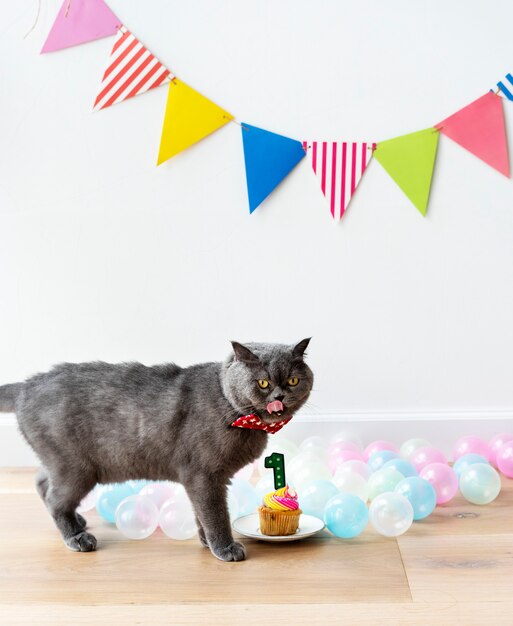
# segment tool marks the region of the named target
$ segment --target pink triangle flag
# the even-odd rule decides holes
[[[373,152],[377,143],[369,142],[303,141],[303,147],[307,154],[313,170],[320,184],[322,191],[328,202],[333,219],[341,219],[372,157]]]
[[[174,76],[133,34],[124,27],[121,27],[114,43],[109,61],[103,77],[101,87],[94,104],[94,110],[102,109],[137,95],[141,94],[172,80]]]
[[[121,25],[120,21],[103,0],[64,0],[60,10],[40,53],[52,52],[116,34],[117,28]]]
[[[510,173],[502,98],[493,92],[489,92],[447,118],[435,126],[439,131],[509,178]]]

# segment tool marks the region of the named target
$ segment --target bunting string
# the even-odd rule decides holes
[[[110,36],[116,36],[93,106],[98,111],[166,84],[168,88],[157,166],[165,162],[231,122],[240,125],[247,183],[249,210],[252,214],[306,156],[319,185],[333,219],[338,220],[343,217],[372,160],[376,159],[422,215],[426,215],[439,138],[444,135],[505,176],[510,177],[510,169],[503,106],[504,101],[513,101],[513,73],[508,73],[496,83],[496,87],[432,127],[383,141],[354,142],[345,138],[300,141],[236,120],[234,116],[179,79],[120,21],[103,0],[64,0],[40,53],[49,53]],[[25,37],[33,31],[39,19],[42,0],[38,0],[36,20]]]

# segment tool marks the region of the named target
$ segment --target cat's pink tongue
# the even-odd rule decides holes
[[[280,412],[284,410],[284,408],[282,402],[278,400],[269,403],[268,404],[266,408],[269,414],[271,414],[274,412]]]

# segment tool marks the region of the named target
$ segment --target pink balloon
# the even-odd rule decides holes
[[[437,496],[437,504],[443,504],[451,500],[456,494],[458,490],[458,477],[452,468],[444,462],[434,462],[424,467],[420,472],[420,477],[432,484]]]
[[[169,482],[153,482],[144,486],[139,493],[140,495],[145,496],[151,499],[159,510],[165,501],[174,496],[175,492],[175,488],[173,484]]]
[[[469,453],[475,453],[481,455],[488,460],[490,459],[490,448],[487,442],[478,437],[472,436],[466,436],[457,440],[453,449],[453,461],[455,461],[462,456]]]
[[[419,472],[425,467],[433,463],[443,463],[447,464],[447,459],[443,453],[436,448],[429,446],[425,446],[416,450],[409,460]]]
[[[513,478],[513,441],[507,441],[501,446],[497,452],[496,456],[497,466],[502,473],[509,478]]]
[[[352,460],[358,460],[363,461],[363,457],[361,453],[357,450],[345,449],[347,450],[341,450],[335,455],[330,456],[328,464],[330,470],[334,475],[337,469],[337,468],[347,461]]]
[[[398,448],[391,442],[386,440],[377,440],[370,443],[365,449],[363,453],[363,459],[367,462],[370,456],[375,452],[385,450],[390,450],[397,453],[399,452]]]
[[[328,447],[328,454],[330,458],[333,456],[337,456],[340,451],[345,450],[350,450],[361,454],[359,449],[357,445],[353,442],[349,441],[339,441],[335,442]]]
[[[490,439],[489,444],[490,452],[490,456],[489,460],[491,465],[497,468],[497,462],[496,458],[498,450],[504,443],[508,442],[513,441],[513,434],[501,433],[495,435]]]

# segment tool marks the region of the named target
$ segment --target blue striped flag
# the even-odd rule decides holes
[[[497,87],[499,88],[501,93],[508,99],[513,101],[513,75],[510,73],[508,73],[505,78],[497,83]]]

